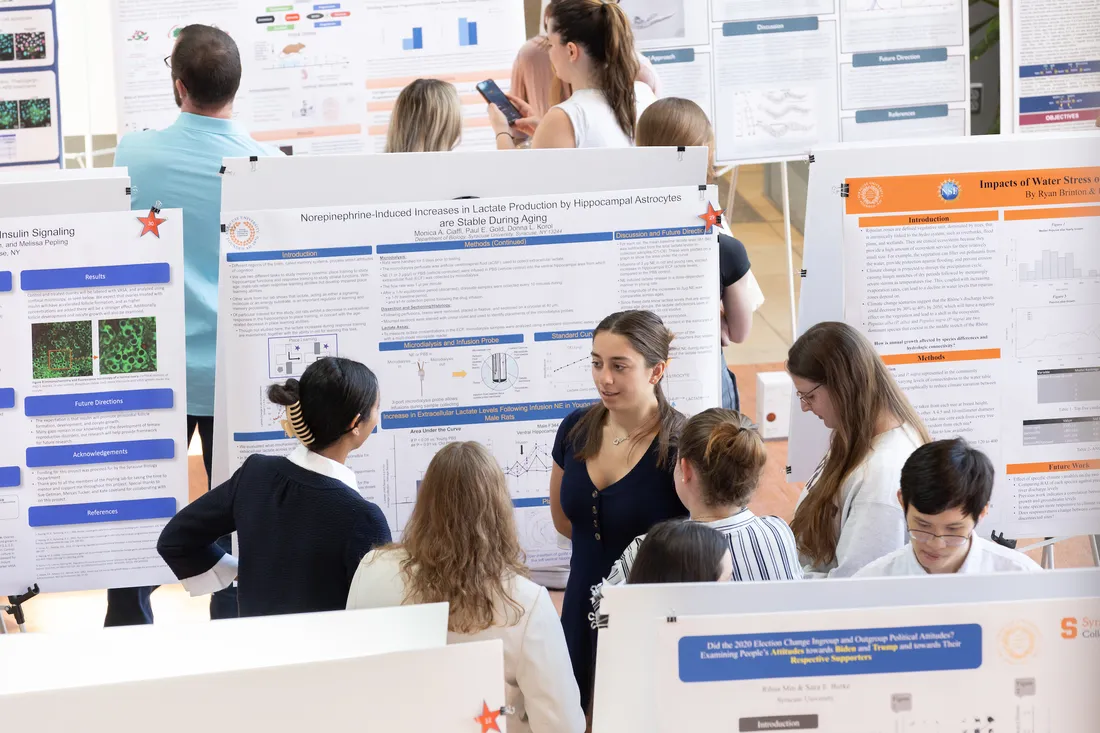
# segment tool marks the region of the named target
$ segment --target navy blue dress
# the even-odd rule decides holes
[[[583,708],[588,708],[594,681],[596,633],[589,621],[591,588],[605,578],[628,545],[639,535],[646,533],[655,523],[689,514],[675,493],[672,466],[658,468],[658,439],[654,438],[646,453],[627,475],[614,484],[598,491],[590,478],[585,462],[577,460],[568,434],[587,410],[578,410],[569,415],[559,426],[552,454],[556,464],[563,469],[560,497],[562,508],[572,527],[572,552],[569,577],[563,602],[562,622],[574,672],[580,690]]]

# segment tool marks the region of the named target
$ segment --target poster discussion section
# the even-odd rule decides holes
[[[1024,601],[715,616],[686,616],[661,627],[656,665],[660,732],[712,729],[717,709],[726,710],[736,731],[813,730],[822,733],[923,733],[1016,731],[1022,733],[1092,732],[1100,722],[1100,701],[1094,691],[1100,680],[1100,598],[1076,598]]]
[[[217,26],[231,35],[240,49],[243,73],[234,115],[256,139],[295,155],[376,152],[383,150],[390,113],[400,89],[417,77],[433,76],[455,83],[463,103],[465,147],[495,147],[484,103],[473,87],[478,81],[494,77],[507,90],[512,60],[525,39],[522,1],[514,0],[354,0],[249,3],[242,0],[207,0],[198,4],[184,0],[113,0],[115,67],[121,132],[170,126],[178,114],[165,57],[170,55],[181,28],[193,23]]]
[[[1011,7],[1013,36],[1013,78],[1009,79],[1013,93],[1012,131],[1023,133],[1081,130],[1093,128],[1100,113],[1100,13],[1094,0],[1013,0]]]
[[[804,157],[815,145],[843,142],[969,135],[969,63],[968,4],[960,0],[621,0],[632,23],[637,45],[655,66],[660,79],[660,95],[685,97],[696,101],[710,116],[716,130],[718,162],[731,163]]]
[[[562,418],[598,399],[591,372],[592,330],[607,315],[625,309],[647,309],[657,313],[676,336],[663,386],[672,404],[688,414],[720,403],[717,247],[702,218],[715,198],[714,188],[681,187],[638,191],[458,200],[349,207],[225,212],[221,272],[222,339],[218,342],[223,377],[217,387],[228,396],[226,414],[217,416],[234,471],[251,453],[285,454],[294,447],[277,423],[283,413],[264,396],[268,385],[299,377],[311,362],[329,355],[364,361],[378,376],[381,387],[381,428],[350,460],[364,496],[381,506],[397,537],[410,516],[424,471],[436,450],[453,441],[478,440],[493,452],[507,477],[528,562],[533,568],[563,561],[551,519],[548,494],[554,437]]]
[[[52,0],[4,0],[0,5],[0,171],[14,167],[61,167],[61,145],[56,18],[56,6]]]
[[[182,217],[177,209],[143,214],[131,212],[0,219],[0,336],[9,347],[9,356],[0,366],[0,538],[0,594],[23,592],[36,582],[46,592],[138,586],[169,582],[173,578],[155,551],[161,528],[188,500],[185,394],[182,235]]]
[[[1100,158],[1074,154],[1077,166],[1021,169],[993,167],[981,172],[945,171],[929,175],[889,175],[847,179],[849,194],[844,203],[844,318],[869,336],[935,438],[963,436],[989,455],[999,470],[989,525],[1013,538],[1100,533],[1100,250]],[[1051,158],[1070,155],[1074,141],[1052,142]],[[891,158],[902,169],[913,150],[896,152]]]

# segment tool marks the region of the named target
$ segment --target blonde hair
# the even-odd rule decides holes
[[[506,587],[515,577],[527,575],[515,525],[514,512],[505,477],[499,465],[483,446],[475,442],[446,444],[432,459],[422,479],[413,513],[404,530],[402,544],[407,556],[400,565],[406,582],[406,603],[448,602],[450,606],[449,630],[458,633],[475,633],[492,627],[497,620],[497,607],[505,607],[504,623],[510,626],[519,622],[523,607],[511,597]]]
[[[812,327],[793,344],[788,353],[787,369],[790,374],[827,388],[831,402],[837,414],[837,424],[831,435],[829,449],[822,471],[797,510],[791,527],[797,539],[799,551],[823,566],[835,560],[839,532],[836,517],[840,510],[838,502],[843,481],[870,455],[880,415],[886,412],[917,432],[923,445],[931,441],[928,431],[870,342],[858,331],[843,322],[823,322]]]
[[[713,128],[706,114],[699,105],[688,99],[670,97],[658,100],[649,106],[641,116],[638,123],[635,143],[637,147],[660,146],[706,146],[709,151],[707,178],[709,183],[715,180],[715,137]]]
[[[701,498],[708,507],[731,506],[744,506],[748,504],[757,487],[767,459],[766,448],[750,419],[738,412],[720,408],[710,408],[689,418],[681,432],[678,448],[678,457],[687,460],[701,477]]]
[[[385,152],[429,152],[448,151],[454,148],[462,134],[462,107],[455,87],[450,83],[436,79],[416,79],[402,90],[395,103],[387,136]]]

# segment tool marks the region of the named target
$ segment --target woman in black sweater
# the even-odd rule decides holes
[[[301,443],[288,457],[251,455],[230,479],[184,508],[165,527],[158,542],[159,553],[192,596],[218,591],[237,579],[240,616],[254,616],[344,609],[359,560],[370,550],[392,542],[390,528],[380,508],[359,495],[354,472],[344,464],[349,453],[361,447],[378,423],[379,391],[376,377],[364,364],[341,358],[324,358],[307,367],[300,381],[293,379],[268,389],[268,399],[287,408],[283,428]],[[237,531],[240,562],[217,545],[217,538]]]

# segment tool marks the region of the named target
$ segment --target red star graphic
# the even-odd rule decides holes
[[[146,217],[137,217],[138,221],[142,223],[143,227],[142,231],[139,237],[142,237],[151,232],[155,237],[159,239],[159,226],[167,221],[166,219],[157,217],[158,209],[152,208]]]
[[[720,221],[723,210],[715,210],[709,201],[708,203],[707,213],[698,216],[705,222],[706,226],[705,233],[710,234],[713,226],[718,225]]]
[[[501,732],[496,719],[500,716],[500,710],[490,710],[486,702],[483,701],[483,709],[482,714],[474,719],[481,727],[481,733],[487,733],[493,731]]]

